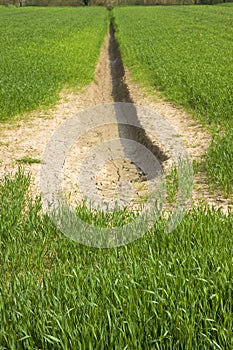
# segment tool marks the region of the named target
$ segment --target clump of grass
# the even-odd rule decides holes
[[[41,163],[41,160],[40,159],[24,156],[26,157],[23,157],[19,159],[16,160],[17,163],[24,164],[37,164]]]
[[[231,130],[227,130],[227,132],[223,135],[215,135],[215,136],[208,150],[207,159],[207,169],[209,176],[210,180],[219,186],[223,189],[226,195],[232,194],[233,190],[233,166],[232,168],[233,160],[233,134]]]
[[[232,333],[233,323],[232,316],[232,274],[231,269],[233,218],[232,214],[226,217],[220,211],[199,207],[186,214],[181,224],[170,234],[165,234],[166,223],[161,219],[156,222],[154,228],[140,239],[126,246],[112,249],[98,249],[86,247],[70,240],[61,234],[41,208],[41,199],[31,200],[27,193],[29,179],[20,171],[14,178],[7,176],[0,184],[0,263],[1,267],[0,282],[0,314],[1,322],[0,343],[3,348],[16,349],[121,349],[129,348],[145,350],[156,349],[229,349],[233,347]],[[82,207],[82,218],[88,220],[89,215]]]
[[[9,142],[0,141],[0,146],[9,146]]]
[[[84,201],[79,205],[77,206],[76,211],[76,215],[82,220],[86,222],[91,225],[94,225],[98,227],[119,227],[124,225],[133,220],[137,217],[138,214],[126,208],[122,209],[116,208],[115,210],[111,211],[107,211],[94,209],[91,205],[91,204],[88,205],[86,201]]]
[[[166,201],[169,203],[174,203],[176,195],[177,195],[178,187],[178,176],[176,167],[173,167],[170,172],[166,175]]]

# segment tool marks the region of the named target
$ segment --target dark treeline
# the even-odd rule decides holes
[[[129,5],[169,5],[202,4],[212,4],[229,2],[233,2],[233,0],[86,0],[88,1],[80,0],[0,0],[0,5],[13,6],[83,6],[84,2],[90,4],[88,5],[106,6]]]

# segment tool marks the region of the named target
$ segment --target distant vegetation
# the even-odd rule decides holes
[[[233,0],[90,0],[89,4],[92,5],[110,6],[127,5],[174,5],[195,4],[214,4],[219,3],[232,2]],[[84,5],[84,0],[22,0],[24,6],[80,6]],[[10,5],[19,6],[21,0],[0,0],[0,5]]]
[[[206,125],[214,127],[214,139],[208,152],[207,169],[211,180],[218,184],[228,193],[233,192],[233,84],[233,3],[216,6],[204,6],[150,7],[120,7],[113,10],[115,25],[117,30],[116,35],[122,54],[124,62],[137,82],[151,88],[156,88],[169,100],[193,110]],[[216,127],[220,127],[221,133],[217,132]]]
[[[35,109],[43,105],[48,105],[57,100],[59,91],[65,87],[81,87],[93,81],[95,68],[104,39],[108,29],[108,15],[106,10],[102,8],[10,8],[0,7],[0,47],[2,58],[0,62],[0,120],[7,119],[14,115]]]

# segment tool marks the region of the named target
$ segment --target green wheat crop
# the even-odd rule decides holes
[[[165,222],[159,218],[154,228],[140,239],[126,246],[115,249],[88,248],[70,240],[60,233],[41,208],[41,203],[39,199],[32,201],[26,192],[31,180],[19,171],[14,178],[7,176],[0,184],[0,312],[0,345],[2,349],[59,349],[63,350],[78,349],[135,349],[146,350],[157,349],[166,350],[233,349],[232,289],[233,215],[227,217],[216,211],[199,207],[187,214],[181,224],[170,235],[164,232]],[[106,225],[109,218],[100,214],[94,217],[96,225]],[[92,221],[89,211],[82,207],[77,210],[87,222]],[[119,223],[123,216],[119,213]]]
[[[0,7],[0,120],[7,119],[15,115],[53,103],[57,100],[59,91],[65,87],[81,87],[91,82],[94,76],[94,71],[108,26],[107,10],[100,8],[25,8],[21,9]]]

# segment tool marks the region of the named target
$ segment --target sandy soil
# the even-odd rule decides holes
[[[1,125],[0,136],[0,178],[7,172],[15,172],[18,167],[17,160],[25,157],[29,157],[41,159],[46,145],[54,131],[68,118],[89,107],[111,102],[128,102],[147,107],[163,116],[176,130],[186,147],[191,159],[200,160],[204,157],[212,137],[204,127],[180,109],[165,101],[157,101],[148,95],[133,82],[127,70],[124,69],[119,51],[115,41],[113,29],[110,27],[110,33],[106,39],[96,70],[94,82],[79,93],[68,93],[64,90],[60,95],[60,100],[56,107],[45,113],[31,112],[26,121],[22,119],[16,124],[5,123]],[[147,181],[142,185],[143,174],[134,163],[127,158],[123,158],[106,162],[105,166],[97,172],[95,180],[96,189],[100,196],[107,201],[117,198],[118,181],[130,181],[134,186],[136,196],[133,201],[138,204],[141,197],[146,193]],[[77,187],[77,165],[85,159],[85,155],[94,147],[105,141],[119,136],[119,129],[114,126],[106,128],[99,128],[89,132],[75,143],[66,159],[63,169],[63,186],[69,194],[72,203],[83,198]],[[199,172],[195,177],[193,193],[193,200],[196,204],[200,199],[205,201],[210,205],[223,208],[224,212],[233,207],[233,199],[225,198],[219,193],[210,193],[206,180],[205,174]],[[171,155],[155,140],[150,140],[148,135],[141,133],[138,140],[147,146],[157,156],[166,172],[172,165]],[[31,190],[32,194],[39,194],[40,170],[40,164],[23,165],[25,170],[30,172],[32,176]],[[127,137],[128,130],[122,133]],[[137,140],[134,135],[132,139]]]

